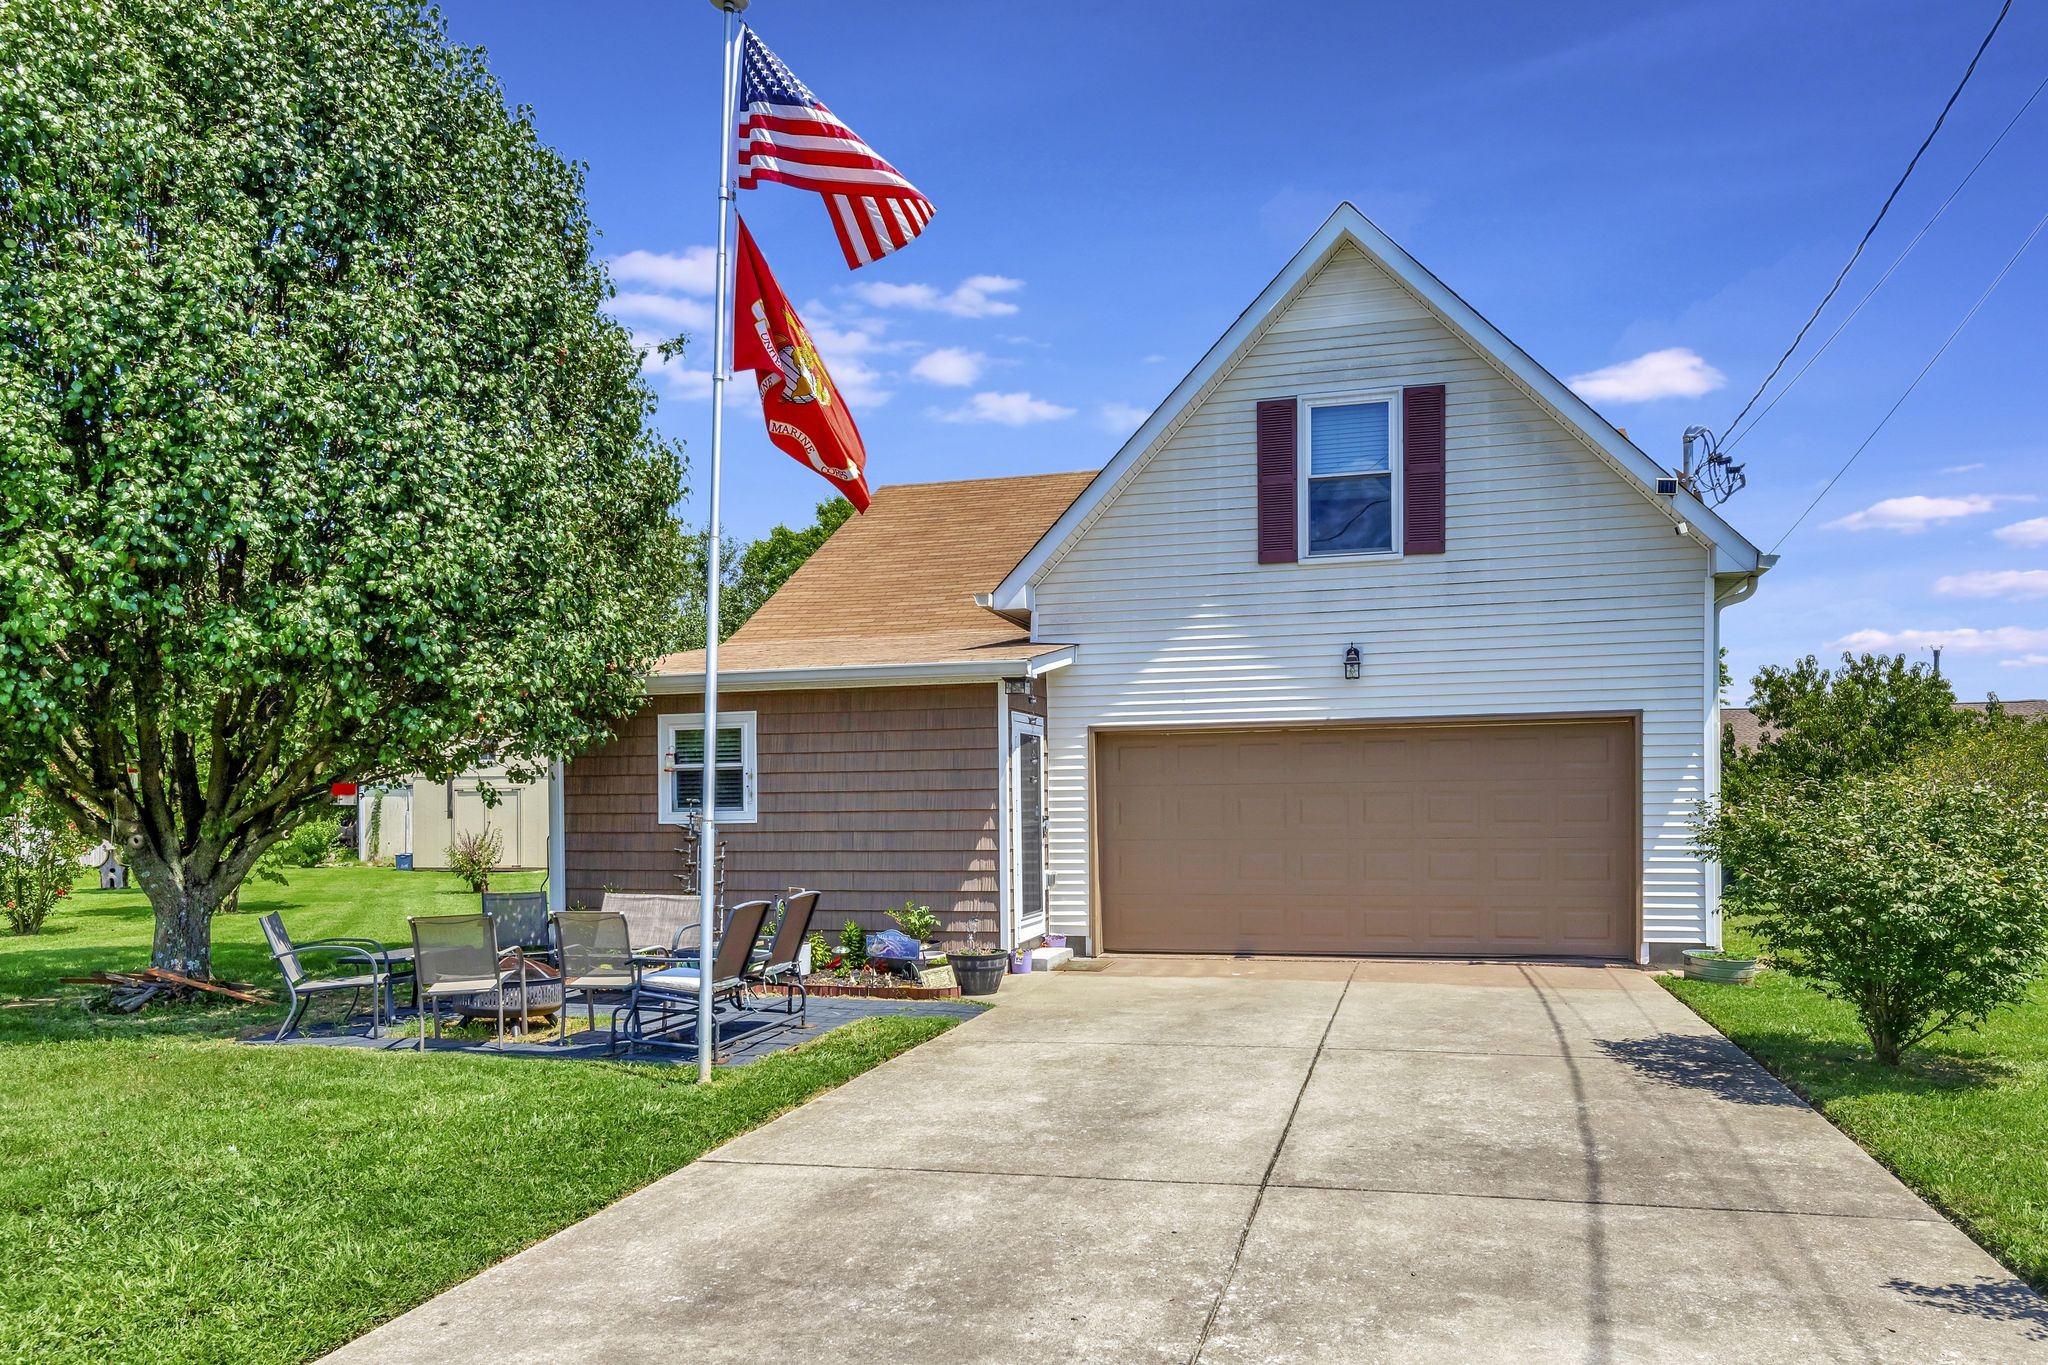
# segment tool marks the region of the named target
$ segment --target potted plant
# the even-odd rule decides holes
[[[962,994],[966,996],[983,996],[997,994],[1008,965],[1008,954],[999,948],[984,944],[975,939],[969,939],[965,946],[948,954]]]
[[[1745,957],[1718,949],[1684,949],[1685,966],[1684,975],[1691,979],[1728,984],[1748,984],[1754,979],[1760,961],[1753,957]]]

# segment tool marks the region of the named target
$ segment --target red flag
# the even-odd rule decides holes
[[[871,502],[864,475],[865,449],[852,416],[822,362],[808,332],[779,287],[743,222],[739,220],[735,288],[734,368],[757,373],[765,423],[771,442],[825,477],[862,513]]]

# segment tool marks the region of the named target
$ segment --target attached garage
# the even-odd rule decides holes
[[[1111,951],[1312,954],[1548,955],[1632,958],[1636,953],[1639,826],[1636,723],[1631,718],[1529,722],[1354,725],[1307,729],[1101,730],[1094,736],[1101,945]]]

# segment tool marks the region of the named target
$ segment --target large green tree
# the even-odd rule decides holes
[[[486,747],[528,769],[591,741],[638,701],[644,662],[676,642],[685,545],[669,514],[681,491],[680,452],[650,434],[651,399],[627,334],[599,312],[610,286],[592,253],[580,171],[541,144],[525,111],[509,111],[479,52],[452,47],[433,12],[371,0],[3,0],[0,35],[0,793],[39,785],[86,828],[112,829],[156,912],[155,963],[203,975],[210,967],[210,917],[268,847],[328,800],[328,783],[465,767]]]

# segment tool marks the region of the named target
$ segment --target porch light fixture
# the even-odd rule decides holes
[[[1345,652],[1343,661],[1344,677],[1348,680],[1357,680],[1361,674],[1361,652],[1355,643],[1349,646]]]
[[[1032,682],[1030,678],[1009,678],[1004,680],[1005,691],[1008,695],[1017,696],[1031,697],[1033,693]]]

